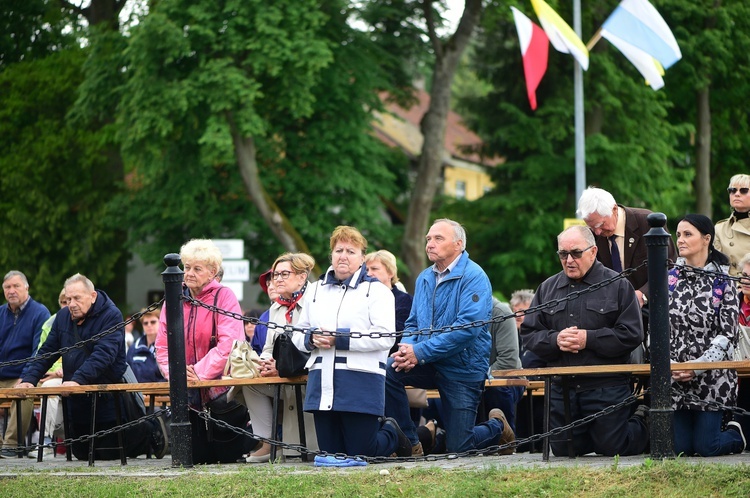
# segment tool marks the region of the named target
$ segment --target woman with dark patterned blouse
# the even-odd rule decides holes
[[[727,274],[728,258],[713,247],[714,225],[708,217],[698,214],[688,214],[678,223],[677,232],[678,266],[669,271],[671,347],[671,360],[677,362],[709,362],[731,360],[736,340],[739,307],[736,287],[732,282],[715,275],[687,271],[679,266],[684,265],[715,273]],[[716,402],[726,406],[735,406],[737,396],[737,374],[734,370],[713,369],[673,371],[674,441],[675,452],[688,455],[713,456],[743,452],[746,442],[739,424],[731,420],[722,431],[724,412],[700,401]]]

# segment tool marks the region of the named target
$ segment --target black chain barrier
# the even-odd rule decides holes
[[[133,322],[139,320],[143,315],[153,311],[160,307],[164,301],[163,297],[162,299],[150,305],[141,312],[133,314],[130,318],[111,327],[89,338],[67,347],[64,347],[57,351],[32,356],[32,357],[4,362],[0,362],[0,368],[9,366],[22,365],[26,363],[61,355],[75,349],[79,349],[97,341]]]
[[[10,448],[15,451],[24,451],[29,452],[38,450],[39,447],[48,448],[53,448],[57,446],[64,446],[79,442],[85,442],[95,438],[103,437],[135,426],[143,422],[163,416],[169,417],[171,412],[169,408],[165,408],[161,410],[141,417],[112,428],[95,432],[96,433],[83,435],[77,438],[68,438],[58,442],[53,442],[45,444],[35,444],[23,447]]]
[[[195,306],[201,307],[213,312],[245,322],[266,326],[269,330],[280,329],[285,332],[299,332],[307,334],[317,334],[325,336],[332,336],[345,335],[351,338],[383,338],[403,336],[429,335],[482,326],[496,323],[555,307],[562,303],[574,300],[586,294],[594,292],[621,279],[625,278],[642,267],[647,265],[647,260],[637,266],[627,269],[613,277],[602,281],[582,290],[573,292],[565,297],[552,300],[534,307],[487,320],[481,320],[459,325],[451,325],[436,329],[420,329],[416,331],[376,332],[366,332],[352,331],[345,334],[341,334],[335,331],[329,331],[313,330],[298,328],[291,325],[282,325],[271,322],[262,321],[254,317],[246,317],[241,314],[225,310],[215,306],[199,301],[188,295],[182,295],[181,298]]]
[[[712,271],[701,268],[683,264],[677,264],[671,263],[667,266],[671,268],[684,271],[686,273],[690,273],[709,276],[722,280],[737,282],[745,281],[750,283],[750,279],[746,277],[736,276],[732,276],[725,273]]]
[[[718,411],[729,411],[736,415],[750,415],[750,411],[744,409],[736,406],[730,406],[724,405],[715,401],[704,400],[691,393],[680,392],[678,389],[672,388],[673,392],[678,395],[682,396],[684,400],[704,406],[714,408]]]
[[[523,444],[536,442],[545,438],[559,435],[567,431],[587,424],[598,418],[605,416],[634,403],[643,395],[648,394],[649,388],[637,394],[632,394],[619,403],[607,407],[601,411],[584,417],[569,424],[553,429],[546,433],[537,434],[501,445],[493,445],[483,449],[473,449],[462,452],[405,457],[386,457],[382,456],[374,457],[359,455],[352,456],[341,453],[332,453],[316,450],[312,450],[301,445],[286,443],[256,435],[244,429],[235,427],[225,422],[211,417],[208,411],[189,408],[204,420],[213,422],[220,426],[237,434],[251,437],[255,439],[281,448],[314,455],[330,456],[340,460],[354,458],[373,463],[402,462],[430,462],[477,456],[489,456],[494,455],[503,450],[516,447]]]

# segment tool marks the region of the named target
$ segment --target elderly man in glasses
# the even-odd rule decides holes
[[[619,364],[627,363],[630,353],[642,342],[643,334],[639,304],[632,286],[626,279],[617,279],[593,292],[585,292],[591,286],[614,278],[618,274],[597,261],[598,249],[591,231],[585,226],[572,226],[558,236],[558,254],[563,270],[542,283],[533,298],[531,307],[566,298],[572,293],[583,292],[580,296],[557,304],[526,316],[521,326],[521,335],[525,348],[538,355],[551,366],[573,366]],[[647,449],[649,432],[645,418],[646,408],[639,408],[635,417],[629,418],[629,407],[625,407],[572,430],[575,456],[594,452],[608,456],[641,454]],[[566,376],[552,383],[550,396],[551,408],[550,418],[552,429],[565,425],[563,390],[562,382],[568,382],[571,421],[577,420],[621,402],[630,395],[629,376],[620,374],[604,374],[593,376]],[[552,439],[550,447],[557,456],[567,454],[567,441]]]
[[[748,217],[750,212],[750,175],[744,174],[736,174],[730,180],[727,190],[732,213],[729,218],[719,221],[715,226],[715,232],[714,247],[728,256],[730,260],[729,274],[735,276],[739,275],[743,268],[738,263],[750,250],[750,221]]]

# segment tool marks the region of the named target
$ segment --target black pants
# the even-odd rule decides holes
[[[149,448],[154,427],[158,422],[151,420],[147,420],[123,431],[123,442],[126,456],[131,458],[146,454]],[[116,460],[120,458],[117,433],[113,433],[95,439],[95,460]],[[83,442],[73,442],[71,450],[76,459],[83,460],[88,460],[89,452],[89,441]],[[86,424],[78,424],[74,423],[71,428],[73,432],[69,437],[77,438],[86,434],[90,434],[90,426]],[[116,422],[110,422],[96,423],[96,431],[106,430],[116,426]]]
[[[594,452],[607,456],[621,455],[621,456],[642,454],[648,447],[649,436],[648,429],[638,419],[629,419],[631,407],[627,406],[605,416],[596,419],[590,423],[573,429],[574,455],[578,456]],[[630,395],[629,385],[622,385],[577,392],[575,388],[570,388],[570,404],[571,422],[601,411],[609,406],[619,403]],[[551,406],[550,421],[552,429],[566,425],[564,411],[562,388],[558,383],[551,386]],[[568,437],[570,431],[567,431],[549,442],[555,456],[568,456],[568,443],[564,438]]]
[[[189,418],[191,425],[192,447],[193,464],[227,463],[234,463],[241,458],[243,454],[247,453],[257,444],[257,440],[246,436],[238,435],[222,441],[217,440],[209,441],[208,433],[205,420],[199,417],[192,409],[189,413]]]

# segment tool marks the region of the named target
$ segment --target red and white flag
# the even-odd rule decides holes
[[[516,26],[519,38],[521,51],[523,59],[523,64],[528,96],[532,110],[537,109],[536,90],[546,71],[548,63],[549,39],[547,35],[543,29],[514,7],[510,7],[513,13]]]

